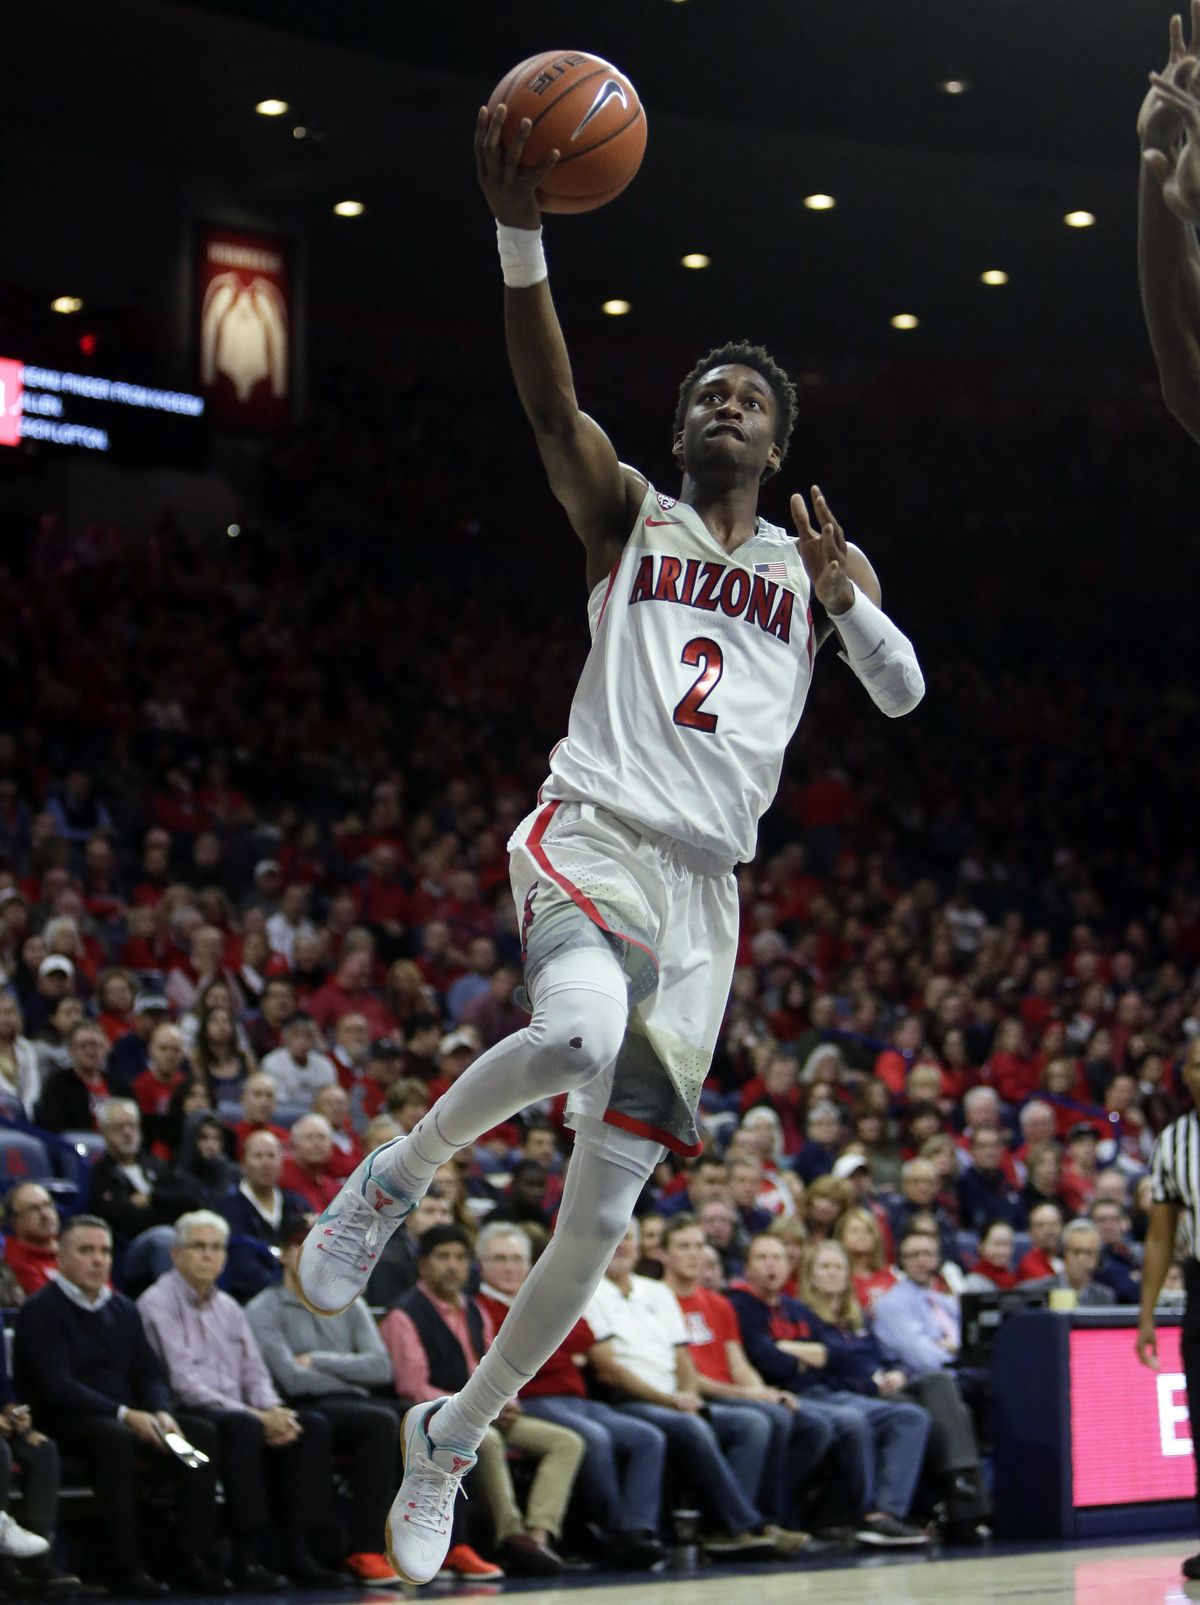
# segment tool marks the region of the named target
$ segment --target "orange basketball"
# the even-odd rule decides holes
[[[488,103],[489,114],[502,102],[508,108],[501,141],[507,149],[523,118],[529,117],[533,126],[522,157],[522,166],[537,167],[554,148],[560,151],[559,161],[536,196],[542,209],[552,212],[584,212],[609,202],[631,182],[642,161],[648,133],[645,114],[634,86],[624,74],[600,57],[577,51],[556,51],[533,56],[512,70],[495,88]]]

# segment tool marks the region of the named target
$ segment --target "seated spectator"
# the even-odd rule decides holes
[[[1140,1300],[1141,1260],[1130,1239],[1130,1221],[1123,1205],[1109,1198],[1095,1197],[1088,1215],[1099,1234],[1101,1250],[1095,1276],[1097,1283],[1111,1288],[1119,1305],[1137,1304]]]
[[[986,1224],[980,1236],[978,1257],[962,1284],[961,1292],[1011,1291],[1017,1284],[1019,1277],[1012,1264],[1015,1245],[1014,1229],[1006,1220],[993,1219]]]
[[[826,1422],[834,1434],[831,1452],[841,1469],[843,1493],[853,1511],[857,1539],[866,1545],[884,1547],[925,1544],[926,1534],[904,1522],[919,1478],[929,1424],[918,1408],[881,1399],[869,1400],[823,1380],[828,1351],[814,1335],[813,1316],[806,1306],[782,1293],[788,1267],[782,1245],[766,1234],[752,1239],[748,1249],[744,1278],[730,1292],[749,1359],[766,1381],[799,1394],[806,1408]]]
[[[518,1396],[523,1410],[534,1418],[571,1428],[583,1438],[585,1447],[578,1480],[592,1530],[607,1557],[619,1566],[653,1566],[665,1558],[665,1550],[657,1538],[666,1440],[659,1430],[588,1396],[581,1368],[599,1347],[590,1328],[582,1318]],[[531,1241],[522,1229],[500,1222],[482,1227],[475,1244],[481,1279],[478,1301],[499,1333],[512,1301],[528,1276],[531,1263]]]
[[[1005,1145],[999,1131],[987,1127],[978,1129],[972,1134],[970,1146],[971,1163],[959,1178],[958,1193],[961,1226],[980,1234],[992,1219],[1003,1219],[1015,1228],[1023,1223],[1023,1211],[1020,1202],[1001,1165]]]
[[[109,1042],[99,1026],[89,1021],[82,1020],[69,1031],[68,1043],[70,1066],[55,1071],[45,1081],[35,1109],[35,1124],[53,1134],[70,1130],[94,1131],[99,1129],[99,1115],[110,1094],[104,1071]]]
[[[896,1284],[897,1278],[895,1271],[886,1261],[883,1233],[874,1214],[868,1209],[852,1208],[841,1217],[832,1236],[844,1249],[850,1265],[852,1290],[862,1309],[869,1315],[880,1297]]]
[[[41,1037],[47,1026],[54,1023],[61,1034],[63,1028],[56,1020],[57,1006],[64,998],[71,997],[78,999],[80,989],[76,985],[76,973],[74,963],[65,955],[51,952],[42,958],[37,970],[36,991],[24,999],[23,1008],[28,1029],[37,1036]],[[53,1042],[54,1038],[49,1036],[48,1041]]]
[[[260,1072],[249,1077],[242,1090],[241,1099],[242,1118],[234,1127],[237,1158],[241,1159],[247,1139],[256,1132],[267,1131],[285,1143],[289,1135],[287,1129],[275,1122],[274,1117],[278,1103],[275,1087],[270,1078]]]
[[[1030,1151],[1040,1143],[1056,1141],[1057,1126],[1054,1108],[1042,1099],[1034,1098],[1021,1107],[1017,1118],[1022,1142],[1014,1154],[1023,1186],[1027,1178]]]
[[[790,1390],[768,1385],[747,1359],[734,1309],[727,1298],[700,1285],[704,1240],[697,1222],[684,1214],[670,1221],[666,1237],[665,1283],[676,1296],[686,1322],[690,1354],[696,1369],[698,1391],[707,1404],[710,1422],[725,1411],[750,1408],[764,1415],[771,1425],[771,1450],[760,1483],[759,1498],[774,1521],[782,1527],[795,1529],[800,1498],[833,1442],[834,1429],[806,1408]]]
[[[477,996],[463,1008],[461,1015],[462,1023],[474,1028],[485,1051],[525,1026],[527,1018],[513,1001],[514,992],[521,980],[520,970],[513,965],[501,963],[489,976],[487,992]]]
[[[139,1514],[139,1483],[143,1465],[171,1478],[176,1494],[176,1544],[178,1581],[203,1593],[222,1593],[228,1586],[215,1559],[216,1465],[185,1466],[167,1450],[162,1433],[177,1430],[206,1455],[215,1453],[215,1435],[207,1424],[184,1412],[178,1419],[170,1411],[170,1390],[131,1300],[110,1290],[112,1239],[107,1223],[83,1213],[68,1219],[61,1234],[59,1277],[23,1305],[16,1322],[14,1353],[16,1392],[30,1404],[34,1421],[66,1452],[82,1461],[99,1507],[105,1535],[103,1581],[116,1598],[157,1598],[169,1590],[146,1572]]]
[[[136,994],[136,981],[131,971],[120,966],[107,969],[98,976],[95,1002],[97,1020],[112,1045],[133,1028],[133,1013]]]
[[[133,1082],[130,1093],[140,1110],[147,1146],[164,1158],[168,1157],[169,1151],[164,1140],[167,1136],[171,1101],[176,1092],[187,1080],[182,1036],[177,1026],[162,1021],[153,1030],[147,1044],[148,1066]]]
[[[285,1154],[281,1183],[286,1190],[300,1194],[314,1214],[320,1214],[340,1190],[341,1182],[331,1167],[333,1151],[333,1133],[328,1121],[320,1114],[308,1114],[296,1121],[289,1135],[289,1150]]]
[[[246,1318],[280,1395],[290,1405],[310,1404],[329,1421],[334,1451],[350,1454],[350,1517],[346,1566],[362,1583],[389,1586],[398,1578],[378,1548],[386,1523],[394,1487],[402,1473],[399,1463],[399,1418],[413,1401],[371,1397],[374,1390],[391,1387],[391,1361],[365,1302],[360,1298],[338,1316],[314,1317],[301,1298],[296,1267],[307,1226],[294,1228],[282,1252],[283,1282],[260,1291],[246,1309]]]
[[[356,1086],[364,1076],[366,1061],[371,1044],[371,1032],[365,1016],[350,1012],[339,1019],[332,1033],[332,1046],[330,1054],[340,1083],[353,1099]]]
[[[228,1224],[209,1210],[182,1214],[177,1223],[172,1268],[141,1295],[136,1306],[149,1341],[180,1404],[215,1430],[214,1456],[225,1494],[224,1508],[232,1542],[232,1578],[240,1588],[275,1591],[283,1581],[264,1567],[261,1545],[271,1524],[267,1481],[277,1479],[282,1497],[286,1574],[298,1586],[332,1587],[343,1579],[317,1562],[310,1547],[310,1533],[334,1505],[329,1424],[313,1410],[294,1411],[282,1404],[241,1306],[215,1286],[225,1266]]]
[[[277,976],[265,979],[257,1010],[246,1022],[246,1033],[251,1051],[256,1061],[260,1062],[273,1051],[282,1046],[282,1031],[284,1023],[296,1013],[296,993],[287,977]]]
[[[1062,1197],[1062,1162],[1061,1149],[1056,1141],[1039,1141],[1029,1148],[1026,1160],[1026,1180],[1020,1194],[1020,1200],[1028,1220],[1034,1208],[1044,1203],[1052,1203],[1062,1212],[1064,1208]]]
[[[935,1287],[940,1259],[940,1247],[936,1233],[912,1229],[901,1239],[898,1251],[902,1279],[876,1302],[874,1313],[875,1334],[884,1351],[895,1358],[906,1372],[918,1374],[955,1365],[961,1344],[960,1310],[956,1297]]]
[[[1061,1244],[1063,1223],[1061,1209],[1053,1202],[1045,1201],[1037,1204],[1029,1213],[1028,1223],[1031,1240],[1031,1246],[1018,1263],[1016,1271],[1018,1283],[1060,1275],[1062,1271]]]
[[[807,1185],[832,1171],[843,1137],[841,1116],[835,1104],[827,1101],[820,1101],[811,1106],[806,1119],[806,1139],[795,1154],[794,1169]]]
[[[53,1001],[49,1017],[33,1038],[42,1090],[57,1071],[71,1068],[72,1062],[69,1041],[71,1033],[84,1019],[83,1002],[72,993],[68,992]],[[32,1034],[27,1006],[24,1002],[22,1006],[26,1011],[26,1029]],[[40,942],[40,937],[31,939]]]
[[[765,1176],[761,1162],[754,1158],[745,1157],[732,1160],[727,1167],[728,1181],[728,1197],[736,1213],[740,1228],[747,1237],[768,1228],[774,1218],[769,1210],[763,1208],[759,1202],[765,1183]]]
[[[329,1122],[333,1140],[333,1147],[329,1169],[340,1178],[348,1177],[365,1156],[362,1145],[352,1126],[349,1096],[336,1080],[318,1089],[313,1099],[313,1112],[321,1115]]]
[[[271,1131],[256,1131],[247,1139],[242,1160],[243,1177],[216,1208],[229,1226],[232,1239],[251,1239],[268,1253],[255,1252],[248,1244],[231,1241],[227,1246],[226,1289],[241,1303],[279,1279],[282,1248],[294,1225],[301,1220],[310,1225],[313,1217],[306,1199],[299,1194],[285,1191],[279,1185],[283,1164],[283,1146]]]
[[[1044,1290],[1065,1289],[1074,1293],[1076,1302],[1080,1307],[1104,1307],[1114,1305],[1118,1302],[1113,1290],[1095,1279],[1101,1255],[1101,1236],[1095,1225],[1087,1218],[1079,1218],[1069,1223],[1063,1230],[1063,1271],[1060,1275],[1026,1285]]]
[[[27,1296],[39,1291],[49,1283],[58,1267],[59,1214],[51,1195],[40,1183],[29,1182],[15,1184],[7,1195],[4,1208],[4,1225],[5,1235],[4,1262],[22,1293]]]
[[[583,1440],[571,1430],[527,1416],[515,1401],[506,1406],[480,1443],[476,1473],[491,1514],[500,1555],[509,1571],[530,1575],[556,1575],[564,1565],[550,1543],[561,1534],[563,1518],[584,1449]],[[424,1402],[459,1391],[495,1336],[489,1315],[465,1291],[470,1273],[469,1237],[458,1225],[430,1227],[418,1241],[418,1281],[385,1318],[379,1330],[391,1356],[397,1394]],[[539,1461],[523,1517],[518,1505],[506,1459],[506,1446],[525,1450]]]
[[[463,1026],[443,1035],[438,1044],[435,1075],[429,1086],[431,1102],[441,1096],[470,1066],[479,1055],[480,1049],[478,1039],[473,1028]]]
[[[283,1045],[265,1056],[259,1070],[273,1081],[280,1102],[311,1106],[315,1092],[337,1080],[334,1062],[317,1048],[318,1037],[314,1021],[305,1014],[295,1013],[285,1022],[282,1029]]]
[[[664,1272],[664,1231],[668,1223],[666,1217],[656,1214],[647,1214],[640,1217],[640,1256],[635,1268],[636,1274],[647,1276],[656,1280],[662,1280]],[[544,1243],[533,1238],[535,1248],[544,1247]]]
[[[156,1027],[168,1019],[170,1007],[166,997],[154,991],[145,990],[138,993],[133,1001],[132,1028],[111,1045],[106,1062],[106,1078],[113,1092],[123,1096],[129,1094],[135,1081],[146,1069],[149,1063],[149,1041]]]
[[[1078,1216],[1086,1212],[1094,1195],[1099,1166],[1099,1134],[1094,1125],[1087,1122],[1079,1122],[1071,1127],[1067,1135],[1066,1154],[1062,1175],[1062,1197],[1066,1211]]]
[[[434,1226],[448,1225],[452,1223],[451,1208],[435,1181],[405,1218],[402,1227],[391,1235],[379,1256],[367,1285],[365,1296],[367,1303],[375,1309],[392,1309],[418,1282],[418,1246],[424,1233]]]
[[[787,1557],[807,1543],[806,1535],[768,1524],[757,1496],[769,1455],[771,1423],[755,1411],[727,1411],[705,1420],[698,1375],[689,1350],[686,1324],[676,1297],[665,1284],[635,1275],[633,1269],[640,1251],[637,1220],[629,1227],[583,1317],[601,1345],[595,1357],[596,1378],[617,1397],[619,1409],[651,1423],[665,1434],[674,1470],[688,1481],[720,1536],[707,1539],[705,1547],[713,1556],[760,1551]]]
[[[215,1103],[238,1099],[245,1084],[256,1068],[253,1055],[239,1040],[235,1015],[230,1007],[205,1007],[197,1023],[195,1040],[189,1051],[194,1074],[203,1078]]]
[[[0,990],[0,1095],[25,1119],[32,1120],[41,1085],[37,1054],[33,1043],[23,1035],[23,1016],[17,999],[9,992]]]
[[[389,1086],[386,1097],[386,1112],[394,1121],[399,1132],[408,1134],[429,1109],[428,1093],[424,1083],[414,1078],[400,1077]]]
[[[705,1204],[698,1217],[699,1223],[707,1241],[718,1255],[721,1262],[723,1280],[728,1280],[736,1274],[740,1274],[747,1235],[741,1229],[731,1204],[719,1198]]]
[[[937,1202],[940,1179],[938,1171],[932,1162],[923,1158],[916,1158],[905,1162],[902,1171],[900,1196],[887,1201],[888,1217],[893,1240],[896,1244],[904,1237],[914,1217],[920,1214],[930,1214],[936,1223],[941,1251],[940,1259],[952,1260],[956,1254],[955,1225]]]
[[[228,1150],[233,1144],[232,1134],[212,1112],[206,1109],[199,1109],[184,1116],[178,1151],[177,1169],[181,1178],[190,1178],[195,1185],[196,1195],[203,1208],[217,1208],[240,1178],[239,1168],[230,1157]]]
[[[334,976],[308,1000],[309,1012],[321,1033],[329,1034],[343,1015],[353,1012],[364,1016],[373,1038],[387,1037],[396,1025],[388,1008],[371,987],[372,955],[365,947],[358,947],[344,955]]]
[[[540,1234],[543,1247],[548,1238],[551,1219],[545,1206],[549,1177],[546,1167],[535,1160],[521,1160],[514,1169],[508,1188],[499,1202],[487,1217],[487,1223],[504,1221],[535,1229]]]
[[[706,1203],[713,1199],[730,1203],[728,1167],[724,1159],[712,1154],[703,1153],[688,1165],[684,1174],[684,1184],[662,1200],[658,1211],[667,1217],[677,1213],[686,1212],[699,1218]]]
[[[352,1083],[343,1083],[350,1095],[353,1121],[360,1127],[387,1109],[392,1090],[400,1080],[403,1060],[403,1049],[399,1039],[385,1037],[370,1043],[360,1073]]]
[[[125,1253],[120,1262],[121,1277],[131,1282],[152,1280],[168,1264],[172,1227],[177,1217],[198,1204],[200,1193],[195,1182],[143,1149],[140,1115],[135,1102],[114,1098],[105,1105],[100,1121],[105,1150],[92,1167],[88,1208],[110,1227],[117,1250],[137,1248]]]
[[[19,1403],[8,1372],[6,1344],[0,1343],[0,1587],[11,1597],[26,1598],[30,1594],[53,1598],[76,1594],[82,1585],[79,1578],[60,1569],[52,1555],[59,1507],[60,1465],[57,1444],[38,1429],[27,1404]],[[20,1466],[23,1524],[18,1524],[10,1512],[13,1462]]]
[[[847,1255],[835,1241],[816,1248],[806,1263],[802,1300],[815,1317],[814,1334],[826,1347],[827,1361],[819,1379],[822,1385],[836,1386],[867,1397],[901,1400],[918,1405],[930,1419],[925,1465],[935,1499],[946,1504],[948,1515],[943,1535],[952,1541],[979,1542],[984,1535],[978,1526],[986,1510],[980,1449],[970,1414],[954,1378],[943,1367],[915,1375],[895,1366],[885,1355],[851,1290]]]

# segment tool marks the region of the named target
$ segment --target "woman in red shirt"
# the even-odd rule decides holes
[[[1013,1229],[1006,1221],[994,1220],[987,1225],[980,1241],[978,1259],[963,1283],[963,1292],[979,1292],[992,1290],[1009,1291],[1017,1285],[1017,1274],[1013,1266],[1015,1239]]]
[[[883,1233],[874,1216],[866,1209],[854,1208],[847,1211],[837,1223],[833,1236],[846,1253],[850,1265],[851,1285],[859,1306],[866,1314],[871,1314],[877,1301],[898,1281],[896,1273],[886,1262]]]

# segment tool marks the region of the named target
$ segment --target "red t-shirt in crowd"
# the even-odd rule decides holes
[[[277,1137],[281,1144],[286,1145],[290,1134],[286,1128],[273,1124],[265,1125],[242,1120],[233,1127],[236,1141],[236,1151],[238,1159],[242,1159],[245,1144],[250,1136],[261,1131],[268,1131]]]
[[[1058,1274],[1057,1268],[1045,1251],[1037,1248],[1031,1248],[1021,1259],[1018,1264],[1016,1273],[1018,1282],[1037,1280],[1054,1276]]]
[[[19,1286],[28,1294],[33,1294],[50,1284],[52,1272],[57,1270],[58,1262],[57,1245],[44,1247],[24,1242],[11,1235],[5,1243],[4,1258]]]
[[[676,1295],[684,1316],[691,1356],[699,1373],[710,1381],[732,1384],[734,1380],[730,1369],[726,1345],[730,1341],[741,1342],[741,1336],[735,1312],[729,1301],[718,1292],[701,1287],[686,1297]]]
[[[868,1314],[872,1314],[879,1299],[898,1283],[896,1272],[885,1266],[875,1272],[852,1274],[851,1280],[854,1293],[861,1308]]]
[[[384,1037],[395,1029],[395,1020],[386,1005],[370,991],[347,991],[334,980],[330,980],[307,1000],[309,1013],[321,1032],[331,1033],[343,1016],[351,1012],[365,1016],[373,1038]]]
[[[340,1191],[342,1183],[333,1173],[325,1172],[316,1178],[300,1167],[294,1156],[288,1154],[284,1160],[278,1185],[285,1191],[294,1191],[306,1200],[315,1213],[320,1214]]]
[[[596,1342],[593,1331],[584,1319],[580,1318],[560,1345],[550,1356],[534,1376],[520,1391],[519,1397],[586,1397],[587,1393],[582,1367],[575,1363],[574,1356],[586,1354]],[[501,1298],[480,1290],[475,1300],[489,1315],[498,1334],[511,1305]]]
[[[132,1081],[130,1090],[143,1115],[149,1117],[161,1117],[169,1112],[172,1098],[178,1088],[184,1084],[186,1077],[182,1071],[177,1072],[168,1083],[163,1083],[147,1068]]]

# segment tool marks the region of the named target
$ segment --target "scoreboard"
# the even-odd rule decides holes
[[[34,445],[103,454],[130,466],[178,465],[201,466],[207,445],[206,403],[202,396],[124,380],[62,370],[0,355],[0,449]]]

